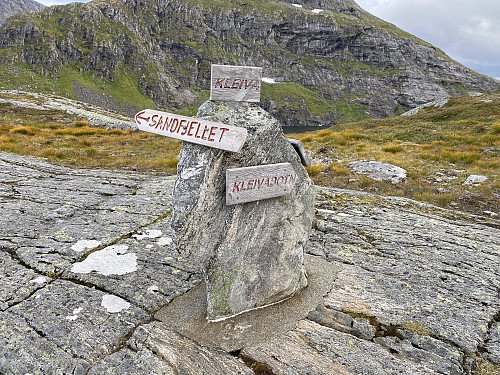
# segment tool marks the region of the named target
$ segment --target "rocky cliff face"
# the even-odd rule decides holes
[[[44,5],[32,0],[3,0],[0,3],[0,25],[5,22],[6,19],[13,15],[18,13],[29,12],[33,12],[42,10],[45,6]]]
[[[87,4],[76,3],[50,8],[31,16],[25,15],[9,20],[0,31],[0,75],[3,88],[19,88],[53,92],[86,100],[112,96],[125,104],[133,104],[136,108],[155,107],[176,110],[193,106],[206,99],[211,63],[262,66],[268,82],[263,88],[262,106],[287,125],[331,125],[336,122],[393,115],[420,104],[449,95],[463,95],[471,91],[489,92],[500,90],[500,83],[456,63],[436,48],[365,12],[352,0],[313,0],[284,2],[257,0],[236,4],[220,1],[188,0],[125,0],[101,1],[95,0]],[[93,98],[75,87],[91,89],[96,94]]]

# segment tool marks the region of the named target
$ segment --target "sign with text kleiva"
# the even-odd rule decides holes
[[[226,204],[231,205],[277,197],[289,194],[292,190],[296,182],[297,175],[290,163],[281,163],[277,164],[273,164],[239,168],[226,169]]]
[[[239,101],[260,102],[260,98],[262,75],[262,68],[258,67],[235,66],[227,65],[211,65],[211,91],[210,100],[219,101]]]
[[[224,150],[235,152],[239,152],[246,140],[247,134],[247,129],[228,125],[220,123],[163,112],[147,109],[136,114],[135,119],[138,129],[160,135]]]

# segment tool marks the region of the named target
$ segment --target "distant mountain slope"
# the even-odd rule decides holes
[[[21,88],[25,90],[53,92],[97,104],[104,104],[131,113],[142,107],[157,107],[189,114],[208,94],[211,63],[262,66],[269,83],[263,85],[262,106],[278,117],[287,125],[324,125],[372,117],[383,117],[402,112],[417,105],[449,95],[467,95],[469,91],[489,92],[500,91],[500,82],[474,72],[452,60],[437,48],[365,12],[352,0],[301,0],[281,1],[249,0],[233,4],[224,0],[95,0],[89,3],[76,3],[48,8],[34,15],[20,15],[8,21],[0,31],[0,83],[3,88]]]
[[[9,17],[15,14],[25,12],[30,12],[42,10],[45,6],[33,0],[0,0],[0,25]]]

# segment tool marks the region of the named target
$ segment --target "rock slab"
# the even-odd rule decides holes
[[[249,131],[247,140],[240,153],[231,153],[184,142],[181,152],[173,198],[174,205],[171,223],[175,242],[181,254],[203,270],[207,287],[208,319],[215,320],[281,301],[300,291],[307,283],[303,267],[303,252],[312,224],[315,189],[294,149],[284,137],[279,122],[256,105],[248,103],[212,102],[208,101],[200,107],[198,116],[229,125],[243,127]],[[280,163],[289,162],[297,174],[296,183],[290,194],[280,197],[229,206],[225,204],[225,177],[227,169]]]

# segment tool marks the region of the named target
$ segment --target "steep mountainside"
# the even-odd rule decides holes
[[[45,6],[44,5],[32,0],[2,0],[0,3],[0,25],[9,17],[15,14],[25,12],[30,12],[42,10]]]
[[[323,125],[371,117],[383,117],[404,111],[409,108],[447,95],[464,95],[471,91],[489,92],[500,91],[500,82],[476,73],[450,59],[440,50],[365,12],[352,0],[305,0],[298,6],[301,0],[280,1],[250,0],[236,4],[221,0],[95,0],[89,3],[76,3],[48,8],[34,15],[20,15],[8,21],[0,30],[0,81],[3,88],[21,88],[25,90],[52,92],[132,113],[141,107],[156,107],[191,114],[191,109],[208,97],[210,63],[262,66],[269,83],[264,84],[262,106],[289,125]]]

